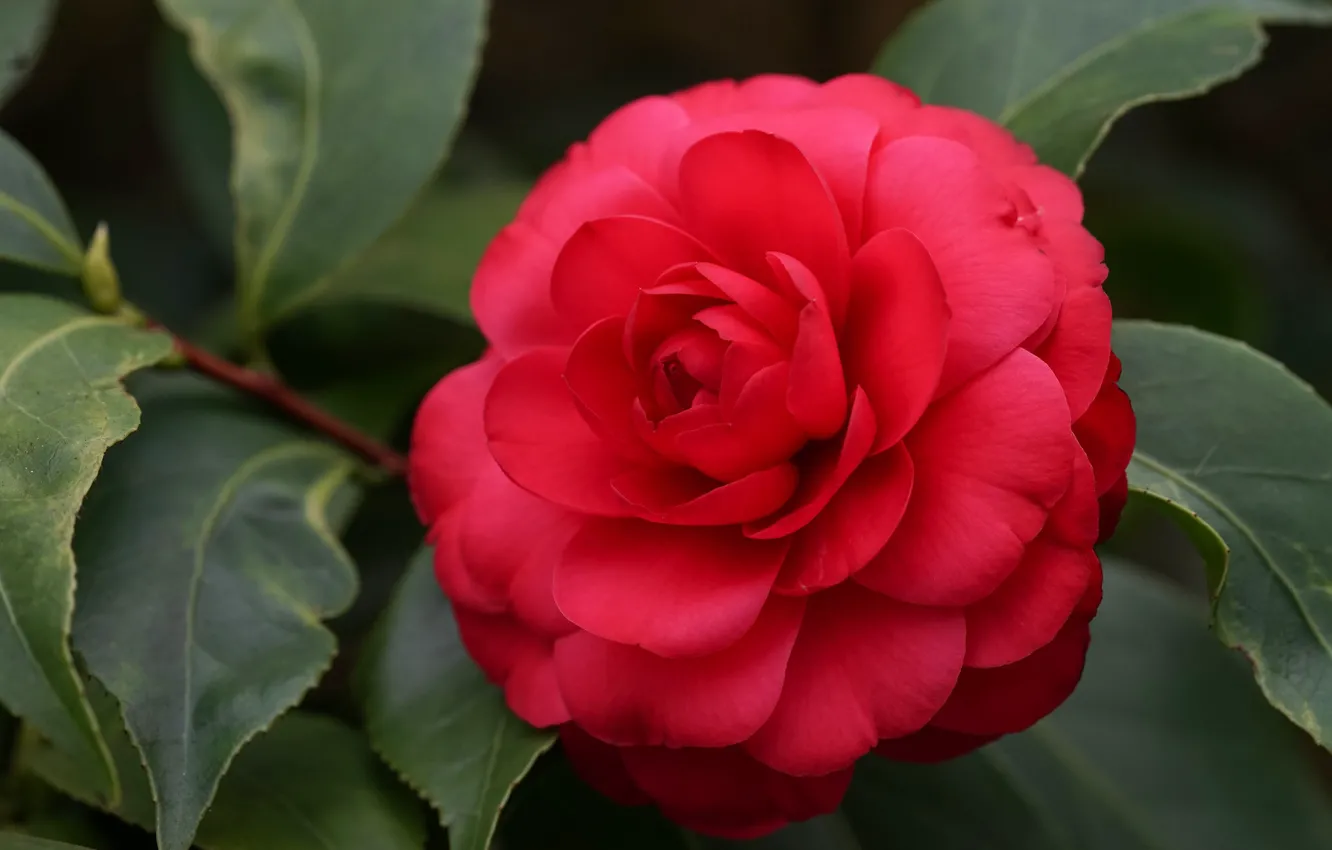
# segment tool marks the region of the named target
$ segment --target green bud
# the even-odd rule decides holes
[[[105,223],[101,223],[97,227],[84,259],[82,281],[84,293],[93,309],[100,313],[113,314],[118,312],[121,306],[121,294],[118,276],[110,256],[108,231]]]

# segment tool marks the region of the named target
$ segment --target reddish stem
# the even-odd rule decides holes
[[[261,398],[291,418],[324,435],[372,463],[391,476],[399,476],[405,473],[407,466],[406,458],[386,445],[303,399],[290,388],[272,376],[239,366],[198,347],[173,334],[174,343],[178,352],[195,371],[256,397]]]

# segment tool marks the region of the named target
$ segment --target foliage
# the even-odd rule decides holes
[[[401,446],[404,419],[434,376],[480,353],[466,297],[469,278],[487,242],[514,213],[531,181],[504,164],[483,163],[481,179],[458,179],[476,148],[462,146],[441,178],[477,73],[488,10],[484,0],[403,0],[374,9],[350,0],[156,0],[164,21],[151,50],[157,125],[199,236],[182,269],[203,281],[234,270],[222,312],[187,329],[197,346],[175,338],[120,296],[174,285],[165,240],[133,231],[134,211],[69,196],[15,137],[0,131],[0,691],[2,746],[14,768],[0,789],[0,850],[140,846],[151,831],[160,850],[423,848],[447,839],[454,850],[741,847],[685,833],[647,810],[616,807],[573,779],[551,733],[527,728],[467,656],[433,576],[421,538],[399,503],[369,547],[343,543],[365,494],[384,493],[384,472],[342,420]],[[1112,562],[1082,688],[1038,727],[945,765],[912,766],[869,760],[860,766],[843,811],[742,846],[844,848],[1317,848],[1332,845],[1329,793],[1312,760],[1332,748],[1332,409],[1308,386],[1256,349],[1187,327],[1121,321],[1115,335],[1141,438],[1129,476],[1139,520],[1155,512],[1179,524],[1204,559],[1215,635],[1250,663],[1208,638],[1200,599],[1124,561]],[[1332,6],[1321,0],[936,0],[904,23],[873,66],[931,100],[997,118],[1054,166],[1078,176],[1114,121],[1137,104],[1197,95],[1253,66],[1265,42],[1263,23],[1330,23]],[[55,0],[21,0],[0,11],[0,99],[15,94],[55,20]],[[43,834],[38,827],[72,798],[89,820],[91,837]],[[137,236],[112,265],[105,234]],[[187,361],[204,375],[170,374]]]

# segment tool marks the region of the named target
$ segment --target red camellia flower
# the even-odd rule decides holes
[[[748,838],[837,807],[858,757],[942,760],[1031,725],[1065,700],[1079,679],[1102,581],[1093,546],[1111,532],[1124,501],[1135,419],[1117,381],[1102,248],[1083,228],[1080,191],[997,125],[967,111],[923,105],[909,91],[875,76],[846,76],[821,85],[796,77],[767,76],[638,100],[613,114],[540,181],[479,264],[471,305],[491,348],[481,360],[446,377],[426,399],[415,426],[410,479],[465,646],[519,716],[539,727],[559,726],[567,753],[587,781],[623,802],[651,802],[678,822],[703,833]]]

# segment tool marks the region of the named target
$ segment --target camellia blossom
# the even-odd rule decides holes
[[[519,716],[537,727],[557,726],[572,764],[591,784],[624,803],[652,803],[685,827],[741,839],[835,809],[865,754],[915,761],[945,760],[1033,724],[1067,698],[1079,679],[1102,584],[1094,545],[1110,533],[1124,504],[1135,426],[1113,354],[1102,247],[1083,229],[1080,191],[994,123],[963,110],[923,105],[910,91],[875,76],[845,76],[821,85],[798,77],[767,76],[638,100],[617,111],[543,177],[486,253],[473,282],[472,311],[490,346],[483,359],[442,379],[416,418],[410,480],[464,644]]]

